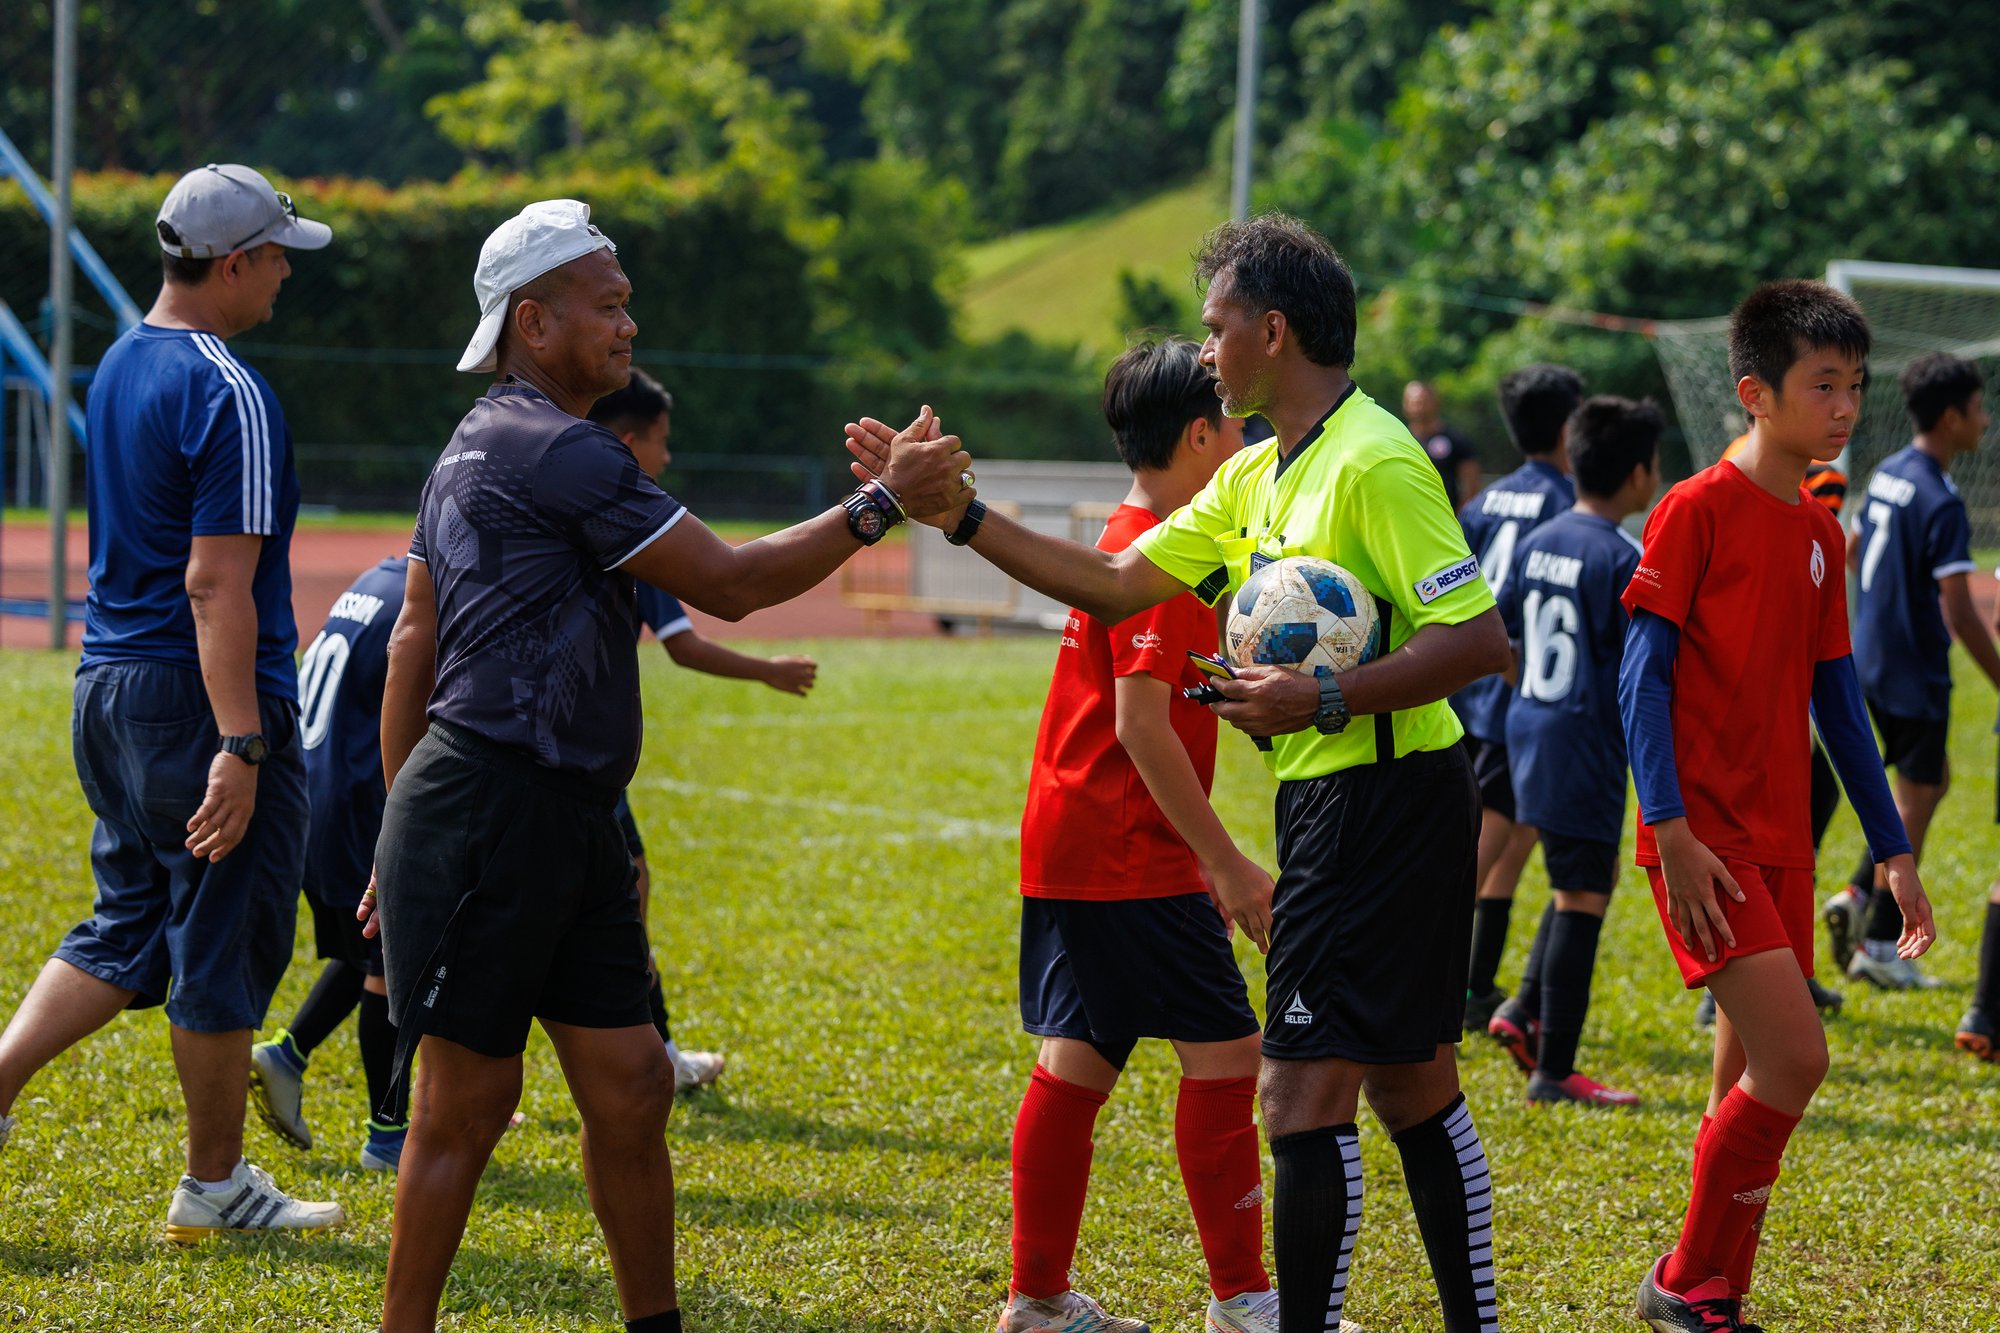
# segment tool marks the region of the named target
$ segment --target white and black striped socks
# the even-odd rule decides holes
[[[1281,1292],[1280,1333],[1338,1333],[1350,1267],[1361,1216],[1363,1186],[1357,1127],[1350,1123],[1272,1138],[1271,1144],[1274,1160],[1273,1239],[1277,1286]]]
[[[1484,1149],[1461,1094],[1436,1115],[1392,1137],[1401,1154],[1409,1194],[1438,1289],[1446,1333],[1496,1333],[1499,1328],[1492,1244],[1492,1184]]]

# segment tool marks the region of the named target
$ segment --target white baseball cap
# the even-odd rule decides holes
[[[216,258],[267,243],[276,243],[290,249],[315,250],[327,246],[333,231],[323,223],[299,218],[290,196],[277,190],[256,170],[239,164],[210,164],[183,175],[165,198],[156,223],[162,250],[188,260]]]
[[[616,254],[616,245],[589,221],[590,206],[577,200],[559,199],[534,202],[496,228],[483,243],[474,278],[474,287],[481,311],[480,323],[456,367],[461,372],[490,373],[497,369],[497,348],[510,297],[529,282],[571,261],[603,248]]]

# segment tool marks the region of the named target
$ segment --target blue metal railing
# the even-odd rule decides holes
[[[81,233],[73,225],[70,231],[70,244],[74,260],[109,306],[122,333],[140,322],[141,312],[111,270]],[[0,178],[10,177],[16,180],[47,224],[53,226],[54,201],[42,180],[4,131],[0,131]]]

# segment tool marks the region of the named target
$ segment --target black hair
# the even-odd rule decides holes
[[[1244,221],[1225,223],[1206,235],[1196,256],[1196,277],[1204,289],[1225,271],[1233,277],[1232,296],[1237,304],[1258,312],[1275,309],[1284,315],[1306,358],[1319,365],[1350,367],[1354,359],[1357,316],[1355,286],[1347,264],[1324,237],[1296,218],[1280,212],[1268,212]]]
[[[1583,383],[1576,371],[1562,365],[1535,363],[1510,372],[1499,380],[1498,393],[1503,420],[1515,445],[1526,456],[1550,454],[1560,444],[1563,427],[1584,398]]]
[[[1578,492],[1597,498],[1609,498],[1621,488],[1639,466],[1651,463],[1656,458],[1665,420],[1660,406],[1650,398],[1638,401],[1610,395],[1598,395],[1585,400],[1568,418],[1565,446]]]
[[[1795,363],[1816,349],[1833,349],[1865,363],[1872,343],[1867,319],[1854,299],[1818,281],[1800,279],[1773,281],[1756,288],[1731,314],[1728,335],[1728,363],[1732,382],[1754,376],[1781,394],[1784,376]]]
[[[1200,361],[1200,345],[1183,337],[1140,341],[1119,357],[1106,374],[1102,407],[1122,460],[1132,471],[1163,470],[1171,464],[1182,432],[1196,418],[1221,426],[1222,408],[1213,378]]]
[[[1918,432],[1930,431],[1950,408],[1967,408],[1974,396],[1984,392],[1984,379],[1977,365],[1970,360],[1944,352],[1936,352],[1917,358],[1902,371],[1898,380],[1905,404]]]
[[[656,380],[641,369],[633,367],[627,385],[598,399],[589,410],[587,419],[605,426],[615,434],[648,426],[674,409],[672,395]]]
[[[216,258],[185,258],[176,253],[162,250],[163,276],[167,283],[179,286],[198,286],[205,282],[217,262]],[[177,230],[163,220],[155,223],[159,238],[167,245],[182,246],[183,242]]]

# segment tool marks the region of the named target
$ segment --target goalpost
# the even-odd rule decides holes
[[[1874,343],[1862,415],[1842,461],[1854,488],[1862,487],[1877,461],[1909,441],[1911,429],[1895,379],[1903,368],[1923,354],[1943,350],[1978,362],[1990,383],[2000,385],[2000,270],[1842,260],[1829,263],[1824,280],[1855,298],[1869,318]],[[1695,466],[1711,465],[1746,425],[1727,367],[1727,318],[1663,322],[1656,326],[1654,344]],[[1965,498],[1977,545],[2000,545],[2000,461],[1992,457],[2000,430],[1990,430],[1979,452],[1955,461],[1951,475]]]

